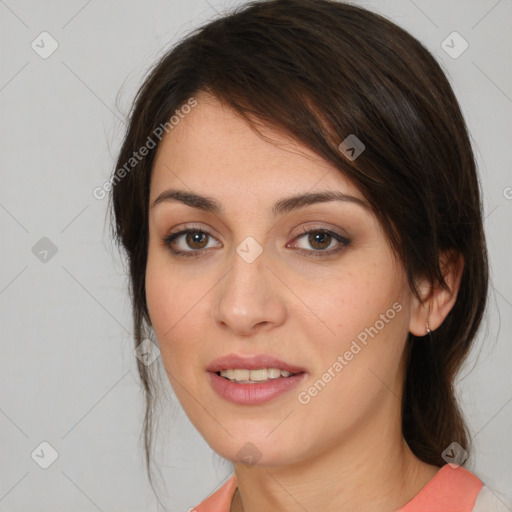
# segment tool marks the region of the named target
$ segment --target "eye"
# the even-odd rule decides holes
[[[168,247],[172,254],[177,256],[194,257],[198,257],[211,248],[208,242],[215,238],[209,233],[199,227],[193,226],[168,235],[162,242]],[[331,255],[340,252],[352,242],[345,237],[331,230],[323,228],[317,228],[306,231],[293,240],[305,239],[307,243],[312,249],[297,247],[298,252],[307,256],[321,257]]]
[[[192,256],[193,257],[198,256],[203,249],[208,249],[208,243],[209,239],[213,238],[211,234],[198,227],[190,227],[168,235],[163,241],[173,254],[188,257]],[[177,244],[178,248],[175,247]]]
[[[309,249],[299,248],[300,253],[316,257],[320,256],[325,256],[340,252],[350,244],[350,240],[343,236],[331,230],[318,228],[305,231],[302,235],[298,236],[295,240],[305,239],[306,243],[314,249]]]

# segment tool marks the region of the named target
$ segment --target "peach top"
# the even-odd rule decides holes
[[[462,467],[446,464],[440,468],[436,474],[417,495],[396,512],[473,512],[478,495],[483,488],[483,484],[477,476]],[[221,487],[193,509],[191,512],[230,512],[230,506],[237,487],[236,475],[234,473]]]

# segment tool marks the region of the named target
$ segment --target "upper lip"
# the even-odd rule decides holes
[[[300,373],[305,371],[305,369],[295,365],[289,364],[272,356],[266,355],[241,356],[234,354],[229,354],[229,355],[221,357],[212,361],[206,369],[207,371],[215,373],[216,372],[229,369],[245,369],[252,370],[270,368],[276,368],[287,371],[291,373]]]

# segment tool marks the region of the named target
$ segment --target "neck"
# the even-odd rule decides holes
[[[380,408],[383,412],[378,412],[363,425],[358,424],[352,433],[340,434],[341,441],[331,445],[322,453],[285,466],[248,466],[242,463],[234,463],[238,487],[231,506],[231,512],[276,512],[284,510],[306,510],[310,512],[373,512],[377,510],[385,512],[394,512],[411,500],[435,475],[440,468],[422,462],[412,452],[402,436],[399,406],[398,402],[391,416],[389,403]]]

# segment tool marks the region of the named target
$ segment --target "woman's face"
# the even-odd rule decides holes
[[[278,146],[261,139],[234,111],[203,94],[197,96],[198,104],[163,138],[157,153],[150,186],[149,241],[146,281],[147,304],[165,367],[174,390],[191,422],[215,451],[227,459],[272,466],[298,462],[335,448],[359,432],[381,429],[399,421],[403,352],[413,306],[403,267],[395,259],[383,231],[359,190],[331,165],[281,133],[261,129],[262,133],[280,142]],[[239,379],[268,379],[260,384],[231,382],[207,369],[244,369],[256,356],[267,356],[283,362],[259,361],[252,366],[268,372],[235,372],[230,375]],[[321,193],[339,194],[343,199],[329,200],[287,200],[291,197]],[[267,369],[290,365],[296,377],[276,377],[282,373]],[[242,362],[228,362],[212,368],[217,359],[233,355],[241,358]],[[165,242],[166,238],[188,228],[190,232]],[[183,194],[164,197],[160,195],[172,190]]]

